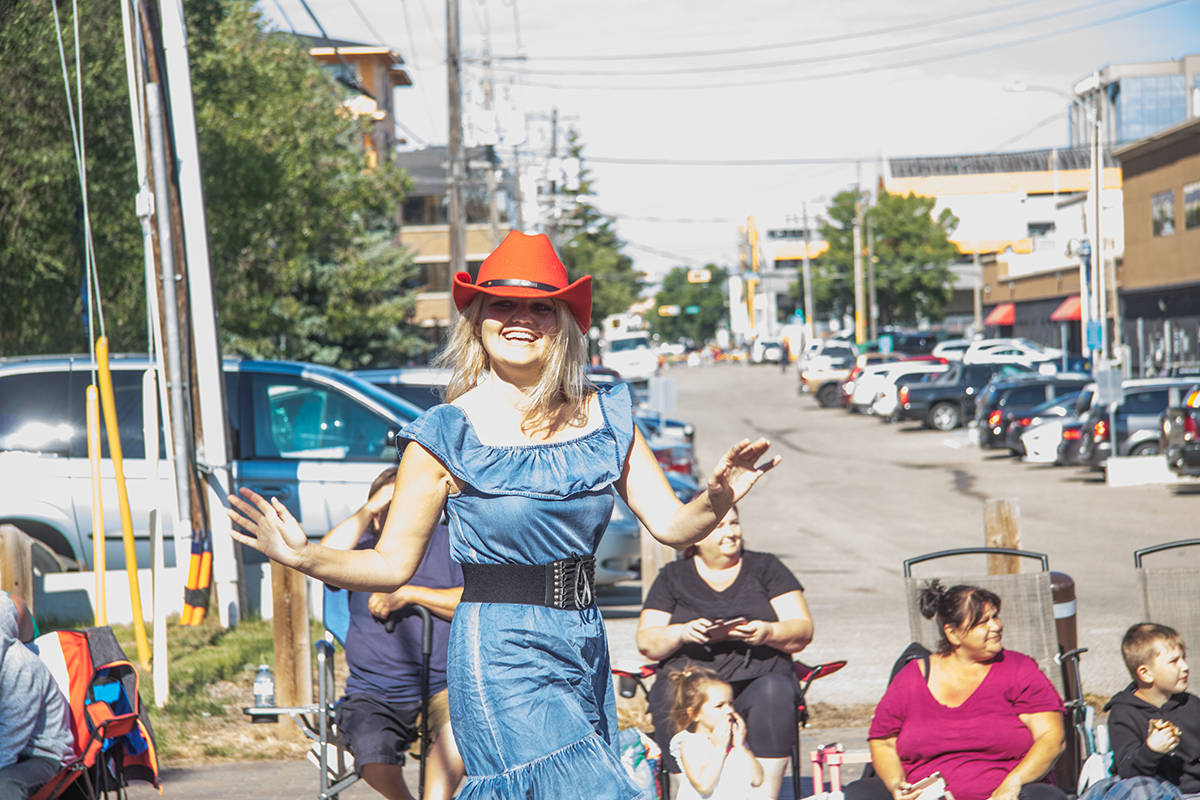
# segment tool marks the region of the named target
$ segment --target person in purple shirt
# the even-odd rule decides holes
[[[1063,747],[1063,705],[1055,690],[1031,657],[1002,648],[1001,598],[983,588],[961,585],[946,588],[935,580],[920,594],[921,612],[927,618],[936,618],[942,633],[941,647],[928,660],[913,659],[895,676],[875,710],[868,736],[875,776],[850,783],[845,790],[847,800],[915,800],[922,792],[915,784],[939,772],[945,781],[945,793],[959,800],[1065,800],[1066,794],[1044,780]]]
[[[446,663],[451,619],[463,592],[462,568],[450,558],[448,529],[440,525],[432,532],[429,547],[411,581],[392,592],[349,594],[350,623],[345,642],[348,671],[344,697],[336,709],[336,723],[361,777],[388,800],[412,800],[401,773],[405,750],[416,746],[419,726],[422,619],[415,613],[403,613],[403,608],[417,603],[433,613],[433,649],[430,662],[429,747],[425,797],[438,800],[450,800],[465,773],[449,721],[446,682]],[[364,506],[324,536],[321,544],[338,549],[361,549],[374,547],[393,497],[396,469],[392,466],[375,478]],[[383,623],[391,614],[399,614],[394,630],[388,632]]]

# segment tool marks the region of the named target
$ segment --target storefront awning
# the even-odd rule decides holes
[[[984,325],[993,326],[1010,326],[1014,324],[1015,316],[1015,307],[1013,303],[1001,303],[994,307],[984,320]]]
[[[1081,300],[1079,295],[1067,297],[1050,316],[1050,321],[1063,322],[1078,322],[1081,318]]]

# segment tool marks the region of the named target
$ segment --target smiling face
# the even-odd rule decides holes
[[[1003,627],[995,607],[988,605],[978,623],[968,628],[955,630],[947,626],[945,631],[947,638],[954,649],[977,661],[989,661],[1001,652]]]
[[[696,545],[698,554],[708,563],[740,559],[743,543],[739,517],[736,508],[732,508],[713,531]]]
[[[549,357],[559,326],[556,301],[548,299],[533,299],[486,296],[483,300],[478,329],[481,343],[489,358],[493,369],[541,367]]]

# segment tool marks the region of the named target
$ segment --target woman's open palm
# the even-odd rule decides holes
[[[231,494],[228,498],[232,507],[226,511],[236,527],[231,531],[234,540],[260,551],[269,558],[286,566],[295,567],[300,563],[302,550],[309,545],[307,536],[297,521],[280,501],[272,496],[270,502],[249,488],[240,488],[240,496]]]
[[[737,502],[745,495],[761,476],[781,462],[780,456],[776,456],[767,461],[759,463],[771,445],[767,440],[761,438],[753,442],[745,439],[731,447],[723,456],[709,478],[707,489],[711,496],[722,499],[731,504]]]

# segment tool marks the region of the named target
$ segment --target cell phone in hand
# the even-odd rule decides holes
[[[723,641],[729,639],[729,632],[733,629],[747,622],[747,618],[743,616],[730,618],[715,620],[707,631],[710,641]]]
[[[917,800],[939,800],[946,792],[946,783],[940,772],[936,772],[912,785],[912,790],[918,791]]]

